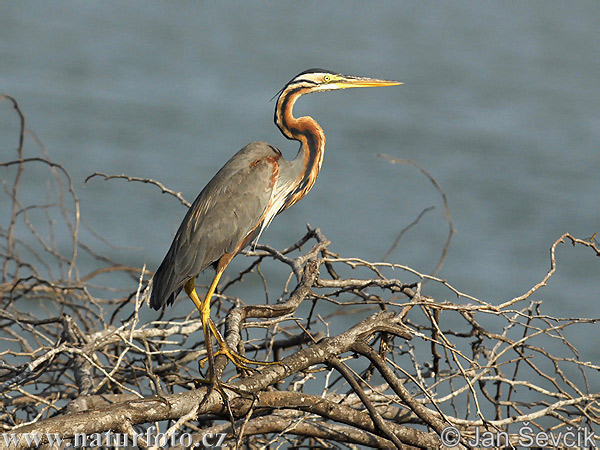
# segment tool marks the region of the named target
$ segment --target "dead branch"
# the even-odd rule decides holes
[[[206,437],[222,433],[226,448],[265,448],[270,445],[327,447],[331,446],[416,449],[446,449],[440,438],[449,430],[461,434],[459,448],[466,448],[478,432],[503,432],[510,443],[518,446],[519,430],[526,426],[534,432],[558,433],[596,431],[600,421],[600,394],[589,381],[597,378],[600,366],[579,356],[577,336],[585,336],[600,319],[552,317],[545,312],[541,287],[559,270],[557,247],[567,242],[600,256],[596,235],[584,240],[566,233],[550,245],[550,270],[525,293],[496,305],[459,291],[448,281],[394,262],[373,262],[331,253],[329,240],[316,228],[309,227],[305,235],[283,250],[262,244],[247,252],[249,266],[221,286],[213,316],[230,346],[252,354],[252,358],[279,362],[244,374],[219,356],[216,363],[224,395],[197,382],[203,375],[197,361],[206,355],[199,317],[193,312],[187,317],[171,317],[167,311],[151,323],[140,320],[152,275],[142,262],[136,269],[100,256],[78,236],[79,204],[67,170],[50,158],[40,141],[25,131],[25,117],[14,99],[3,95],[15,108],[20,124],[17,155],[0,164],[6,175],[4,186],[11,213],[0,227],[2,276],[0,284],[0,448],[27,448],[39,445],[26,440],[36,433],[42,445],[54,434],[74,445],[81,434],[120,433],[143,448],[206,446]],[[231,287],[258,276],[267,290],[265,261],[287,267],[289,278],[278,303],[260,305],[247,293],[238,298],[230,294]],[[47,170],[54,189],[40,205],[25,204],[21,196],[23,173],[39,162]],[[70,237],[75,248],[90,254],[99,266],[85,276],[79,275],[75,251],[63,254],[56,244],[58,235]],[[187,205],[183,197],[155,180],[97,173],[91,175],[153,184]],[[129,293],[120,298],[112,291],[109,278],[121,275],[130,280]],[[421,168],[442,195],[450,228],[446,249],[453,231],[447,200],[438,183]],[[432,297],[430,285],[442,286],[455,301]],[[30,219],[38,211],[43,211],[47,222]],[[99,278],[109,279],[106,286],[90,283]],[[101,288],[111,300],[92,295]],[[44,305],[35,311],[31,304]]]

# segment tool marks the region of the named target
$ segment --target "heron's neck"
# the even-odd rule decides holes
[[[306,116],[295,118],[293,114],[293,106],[298,97],[309,91],[302,87],[295,87],[283,92],[279,98],[276,109],[275,122],[280,130],[288,139],[300,141],[300,149],[292,164],[295,170],[295,185],[286,208],[290,206],[307,194],[314,184],[322,166],[325,144],[325,136],[323,130],[312,117]]]

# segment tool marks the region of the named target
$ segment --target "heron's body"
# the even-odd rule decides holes
[[[188,211],[179,228],[168,252],[154,276],[150,305],[157,310],[165,304],[172,304],[178,294],[184,288],[201,312],[210,365],[212,371],[211,331],[217,338],[222,351],[236,363],[236,357],[225,346],[209,316],[210,300],[222,273],[235,255],[259,236],[275,216],[301,199],[314,185],[322,164],[325,141],[323,130],[310,116],[295,118],[292,113],[293,104],[301,95],[312,92],[353,87],[383,86],[399,84],[391,81],[345,76],[320,69],[313,69],[299,74],[280,91],[275,111],[275,122],[286,138],[300,141],[300,149],[295,159],[290,161],[285,160],[278,149],[263,142],[253,142],[244,147],[225,164],[200,193]],[[195,292],[194,278],[211,264],[216,266],[217,273],[204,300],[200,301]]]
[[[276,183],[281,154],[271,146],[261,142],[256,142],[248,145],[233,156],[219,171],[200,194],[189,209],[163,262],[156,273],[154,280],[151,305],[158,309],[163,303],[172,304],[175,298],[188,280],[196,276],[210,265],[229,255],[232,257],[247,245],[257,236],[264,221],[265,213],[271,201]],[[255,179],[268,180],[260,188],[256,190]]]

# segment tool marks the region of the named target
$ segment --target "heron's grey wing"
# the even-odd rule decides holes
[[[235,255],[257,234],[272,197],[273,187],[277,179],[279,151],[261,141],[247,145],[226,163],[206,186],[191,206],[178,230],[171,246],[161,265],[154,276],[151,306],[158,310],[164,303],[171,304],[186,282],[197,275],[212,263],[217,261],[225,254]]]

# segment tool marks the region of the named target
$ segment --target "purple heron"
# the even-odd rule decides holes
[[[183,288],[200,312],[209,364],[210,377],[214,377],[214,368],[211,335],[215,335],[219,348],[216,354],[224,354],[237,366],[245,368],[247,363],[258,363],[247,359],[228,348],[210,317],[210,302],[222,274],[235,255],[258,238],[274,217],[304,197],[314,185],[323,161],[325,138],[322,128],[311,116],[294,117],[292,109],[299,97],[305,94],[348,88],[390,86],[402,84],[394,81],[344,75],[321,69],[311,69],[298,74],[279,91],[275,109],[274,122],[287,139],[300,141],[300,148],[296,157],[290,161],[284,159],[280,150],[264,142],[254,142],[247,145],[232,157],[207,184],[187,212],[164,259],[154,276],[150,304],[155,310],[172,303]],[[215,265],[216,273],[206,294],[201,301],[195,290],[195,278],[210,265]]]

